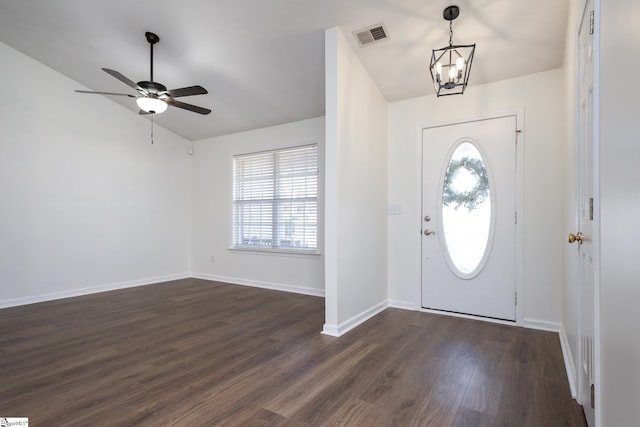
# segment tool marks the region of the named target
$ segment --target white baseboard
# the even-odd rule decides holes
[[[389,303],[385,300],[354,316],[338,325],[332,325],[324,323],[322,334],[339,337],[345,334],[389,307]]]
[[[325,323],[323,326],[322,334],[331,336],[338,337],[340,336],[338,327],[333,325],[329,325]]]
[[[563,326],[560,323],[541,320],[528,318],[525,318],[520,326],[527,328],[553,332],[557,332],[559,333]]]
[[[389,307],[413,311],[420,311],[421,307],[420,307],[414,303],[405,301],[397,300],[389,300],[388,303]]]
[[[521,326],[528,328],[554,332],[558,333],[567,376],[572,397],[575,399],[577,398],[576,375],[575,367],[567,335],[562,324],[560,323],[525,318]]]
[[[577,400],[576,370],[568,338],[566,334],[565,330],[562,325],[559,333],[560,337],[561,346],[566,370],[570,388],[573,399]]]
[[[167,275],[135,280],[122,282],[113,283],[91,287],[75,289],[38,295],[12,299],[0,300],[0,309],[49,301],[91,294],[115,290],[148,285],[182,279],[191,277],[190,273],[179,273],[181,274]]]
[[[191,273],[191,277],[206,280],[253,287],[301,294],[320,297],[324,297],[325,293],[323,289],[319,289],[299,286],[275,283],[230,277],[199,273]]]

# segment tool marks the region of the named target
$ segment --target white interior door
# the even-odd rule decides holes
[[[579,86],[578,93],[579,99],[577,163],[576,176],[577,187],[578,229],[576,234],[569,235],[569,241],[575,244],[576,255],[578,259],[578,270],[580,309],[580,318],[579,327],[580,333],[578,379],[578,398],[584,409],[586,419],[590,426],[595,426],[594,399],[593,391],[594,383],[594,267],[593,244],[594,194],[593,158],[593,105],[593,65],[593,0],[587,0],[578,34],[579,50],[578,57]]]
[[[516,311],[516,165],[516,115],[423,129],[422,184],[422,305],[425,308],[515,321]]]

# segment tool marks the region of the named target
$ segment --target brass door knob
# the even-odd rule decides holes
[[[583,238],[583,236],[581,232],[579,232],[576,234],[570,233],[568,236],[568,242],[571,243],[578,242],[578,244],[582,244]]]

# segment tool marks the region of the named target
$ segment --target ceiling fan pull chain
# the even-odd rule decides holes
[[[154,132],[153,134],[154,128],[154,114],[151,114],[151,143],[153,146],[154,142]]]

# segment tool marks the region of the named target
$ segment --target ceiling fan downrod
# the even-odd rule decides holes
[[[150,81],[152,82],[154,81],[153,74],[153,48],[154,44],[158,43],[160,39],[159,38],[155,33],[150,32],[146,32],[145,34],[146,38],[150,45]]]
[[[158,96],[159,93],[167,91],[167,87],[162,84],[158,83],[154,81],[153,64],[154,64],[153,51],[154,45],[160,41],[159,37],[154,33],[150,32],[146,32],[145,35],[147,40],[150,45],[150,80],[137,82],[137,85],[142,88],[147,92],[142,94],[146,97],[150,97],[154,98]]]

